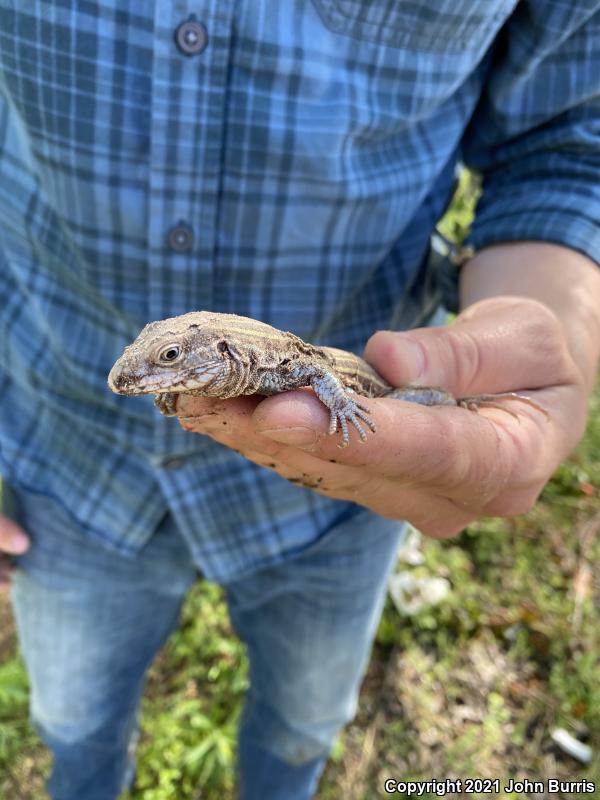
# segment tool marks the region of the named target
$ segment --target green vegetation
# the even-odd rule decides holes
[[[424,780],[468,777],[593,779],[600,788],[600,492],[600,384],[594,398],[586,437],[575,454],[558,469],[534,511],[516,520],[482,520],[453,541],[424,543],[424,564],[411,568],[417,575],[442,576],[451,581],[452,593],[439,605],[403,619],[389,602],[382,618],[356,721],[341,736],[323,779],[318,800],[365,800],[383,796],[385,778]],[[144,700],[137,786],[126,800],[227,800],[233,798],[235,731],[247,682],[245,655],[229,624],[222,594],[217,587],[200,582],[188,596],[181,624],[151,670]],[[0,796],[20,800],[41,800],[49,760],[27,722],[25,672],[16,654],[8,607],[0,606],[0,735]],[[586,767],[559,750],[549,736],[558,725],[591,746],[596,758]],[[458,220],[444,222],[444,234],[460,235],[464,228],[463,213],[468,216],[464,192],[458,206]]]

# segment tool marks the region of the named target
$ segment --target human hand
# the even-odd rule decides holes
[[[30,546],[29,538],[23,529],[4,514],[0,514],[0,590],[5,590],[8,586],[10,582],[10,574],[12,570],[10,555],[22,555]]]
[[[516,418],[500,409],[484,408],[477,414],[458,407],[429,407],[383,398],[365,401],[379,430],[362,443],[353,435],[347,448],[338,449],[338,436],[328,436],[329,412],[310,390],[292,391],[269,398],[243,397],[223,401],[182,395],[178,399],[178,414],[185,429],[205,434],[289,479],[329,496],[359,503],[386,517],[409,520],[425,534],[439,538],[452,536],[479,516],[512,516],[529,510],[557,465],[577,443],[585,427],[587,393],[581,376],[570,355],[561,321],[543,304],[531,299],[505,296],[481,300],[463,311],[452,326],[402,332],[379,332],[370,339],[364,356],[393,385],[443,386],[456,397],[513,391],[524,392],[548,413],[512,399],[498,401],[517,414]]]

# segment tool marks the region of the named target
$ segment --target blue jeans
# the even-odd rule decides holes
[[[138,557],[123,557],[86,538],[63,509],[47,497],[14,491],[14,516],[32,536],[33,546],[20,558],[13,584],[13,599],[22,650],[31,680],[31,715],[38,732],[55,757],[49,787],[52,800],[114,800],[133,780],[138,705],[147,668],[177,623],[183,597],[199,574],[170,516],[166,518]],[[359,687],[385,596],[386,585],[402,527],[359,510],[289,561],[257,572],[225,587],[232,623],[248,650],[251,681],[240,729],[238,768],[241,800],[308,800],[312,795],[336,733],[354,715]]]

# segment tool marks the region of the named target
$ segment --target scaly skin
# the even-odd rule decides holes
[[[430,406],[444,405],[459,406],[474,410],[481,406],[497,407],[515,416],[513,412],[496,402],[501,398],[515,399],[540,408],[527,397],[513,393],[482,395],[457,399],[444,389],[433,387],[393,388],[361,358],[349,352],[333,348],[312,346],[291,333],[281,331],[264,323],[238,315],[201,311],[149,323],[113,366],[108,378],[109,386],[114,393],[131,396],[155,394],[157,407],[164,415],[174,415],[177,395],[181,393],[223,399],[245,395],[272,395],[310,385],[330,413],[329,434],[333,435],[340,427],[342,435],[341,448],[349,444],[349,423],[353,425],[362,441],[367,439],[366,427],[375,434],[376,427],[367,407],[357,400],[357,395],[367,397],[389,397]]]

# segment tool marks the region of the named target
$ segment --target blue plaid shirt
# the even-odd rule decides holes
[[[315,341],[359,351],[375,329],[412,327],[428,316],[433,297],[425,264],[432,228],[448,204],[458,159],[482,172],[485,186],[470,241],[477,248],[498,241],[530,239],[560,242],[600,261],[600,2],[596,0],[413,0],[198,0],[194,3],[141,0],[0,0],[0,469],[12,484],[53,496],[71,512],[88,534],[125,553],[136,553],[170,510],[207,576],[225,582],[305,547],[355,508],[298,487],[156,414],[150,398],[118,398],[108,391],[105,378],[114,360],[147,321],[202,308],[252,316]]]

